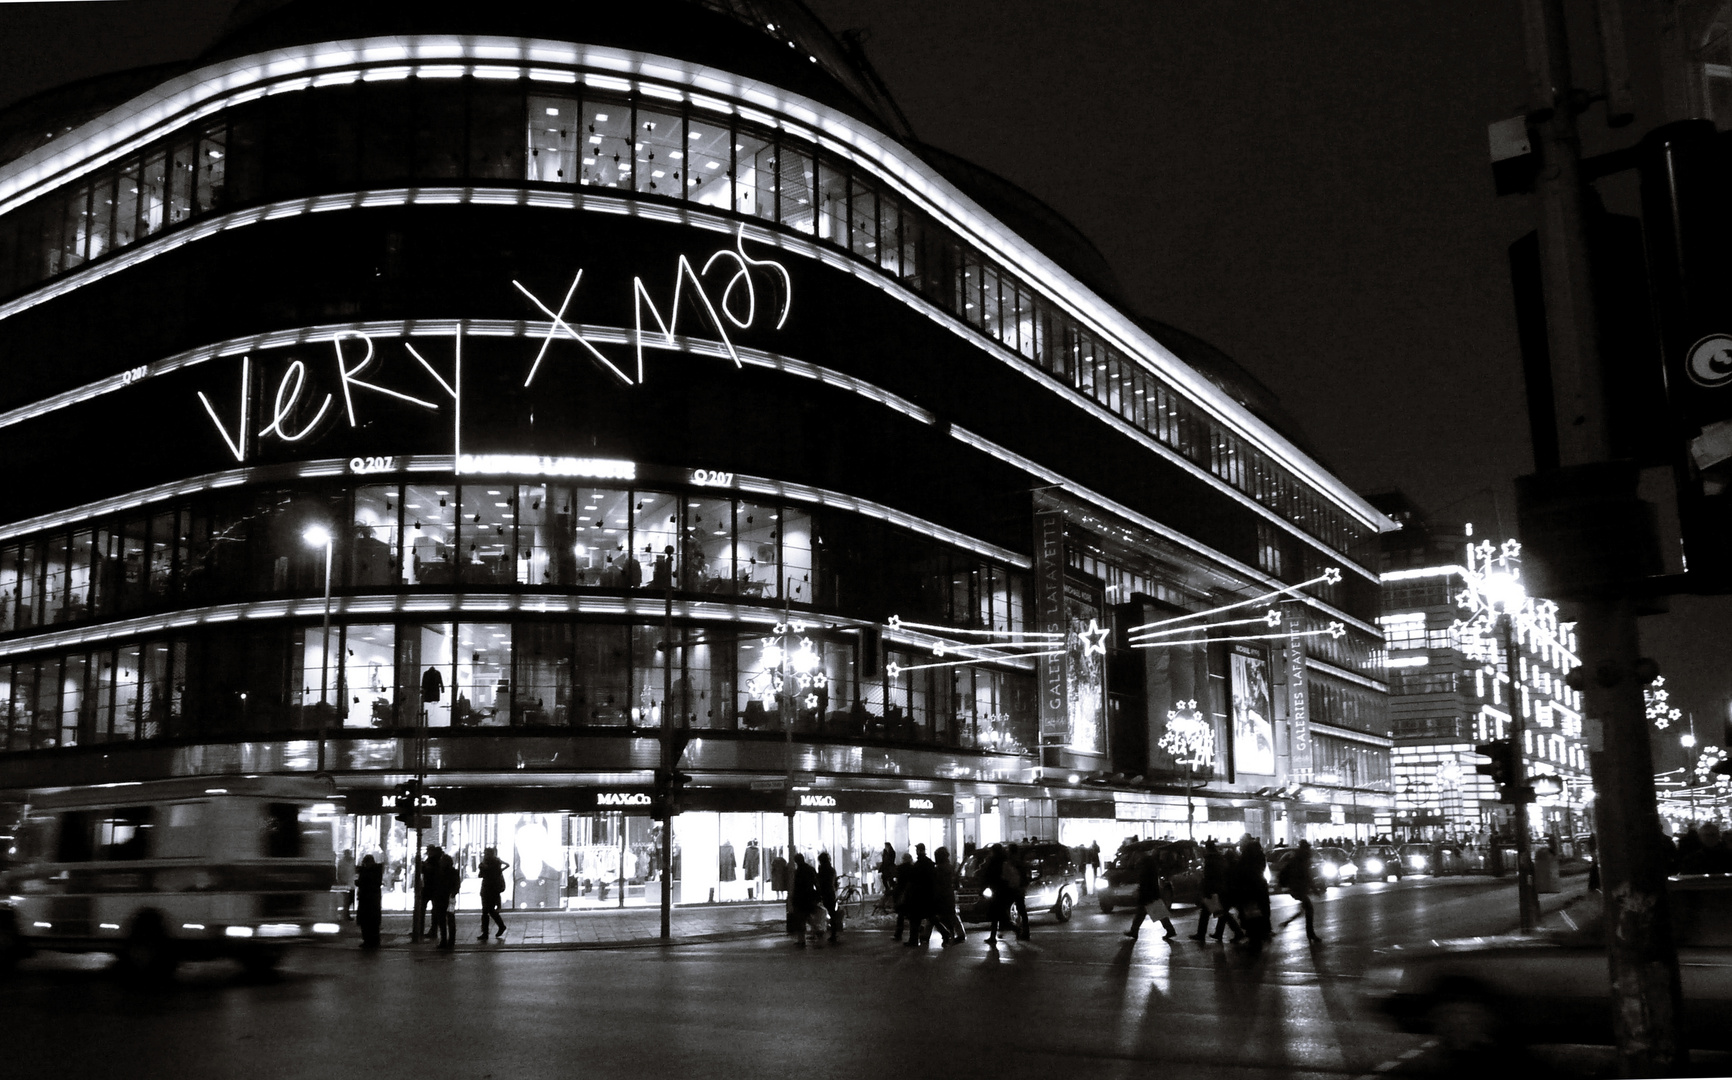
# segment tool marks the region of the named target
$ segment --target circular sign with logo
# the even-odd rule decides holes
[[[1692,381],[1706,388],[1719,388],[1732,382],[1732,337],[1725,334],[1714,334],[1702,338],[1691,347],[1687,356],[1687,372]]]

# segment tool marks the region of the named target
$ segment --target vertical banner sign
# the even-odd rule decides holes
[[[1069,748],[1080,752],[1097,754],[1106,753],[1106,685],[1104,657],[1089,650],[1087,632],[1104,621],[1104,605],[1100,587],[1067,576],[1064,587],[1064,628],[1067,632],[1064,674]]]
[[[1273,726],[1270,717],[1270,694],[1268,664],[1265,658],[1250,652],[1243,646],[1236,646],[1231,656],[1231,698],[1233,718],[1234,767],[1236,772],[1267,776],[1275,775]]]
[[[1056,512],[1037,512],[1034,519],[1035,607],[1035,629],[1042,632],[1062,632],[1068,630],[1064,599],[1064,523],[1062,515]],[[1038,714],[1040,742],[1044,745],[1066,745],[1070,740],[1070,719],[1066,694],[1065,655],[1040,656],[1038,669],[1039,695]]]
[[[1309,734],[1308,682],[1306,673],[1304,641],[1304,609],[1296,604],[1287,606],[1284,615],[1289,634],[1286,650],[1290,753],[1291,768],[1295,774],[1308,776],[1312,766]]]

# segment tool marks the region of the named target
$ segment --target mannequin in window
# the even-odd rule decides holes
[[[674,547],[669,545],[664,548],[664,553],[655,557],[652,574],[651,587],[659,589],[670,589],[673,584]]]
[[[730,841],[724,840],[720,845],[718,860],[719,882],[731,882],[736,880],[736,871],[737,867],[734,847]]]
[[[754,881],[758,878],[761,864],[761,853],[756,839],[752,839],[748,843],[747,847],[742,857],[742,868],[744,878],[749,881]]]

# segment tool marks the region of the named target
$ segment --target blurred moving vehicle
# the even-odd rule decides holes
[[[1400,851],[1392,845],[1369,845],[1354,859],[1359,872],[1359,878],[1363,880],[1401,880],[1405,873]]]
[[[1097,886],[1097,896],[1101,911],[1109,914],[1119,907],[1135,907],[1138,902],[1138,882],[1142,861],[1151,857],[1158,859],[1163,873],[1173,884],[1173,903],[1195,905],[1200,903],[1203,863],[1200,847],[1192,840],[1149,840],[1124,844],[1102,870]]]
[[[105,786],[44,795],[30,804],[2,877],[11,910],[0,913],[0,966],[36,950],[114,953],[126,967],[140,974],[167,976],[181,960],[233,957],[254,972],[274,968],[286,945],[338,935],[332,827],[340,812],[325,783],[285,777],[215,777]]]
[[[1400,846],[1398,850],[1399,862],[1405,874],[1412,875],[1434,876],[1442,872],[1439,868],[1442,864],[1441,845],[1421,842],[1410,842]]]
[[[1037,843],[1019,846],[1024,876],[1023,884],[1026,908],[1031,918],[1044,912],[1051,914],[1060,923],[1070,920],[1077,899],[1083,891],[1083,870],[1073,859],[1071,849],[1059,843]],[[955,893],[961,919],[968,922],[986,922],[992,918],[992,886],[979,881],[979,875],[990,855],[990,850],[980,850],[966,865]]]
[[[1387,950],[1369,972],[1365,986],[1374,1003],[1405,1031],[1433,1034],[1455,1053],[1482,1051],[1507,1043],[1568,1043],[1611,1044],[1613,1014],[1603,922],[1597,910],[1568,930],[1440,942]],[[1673,879],[1668,889],[1683,992],[1685,1039],[1693,1047],[1732,1049],[1732,878],[1720,875]]]
[[[1314,847],[1314,869],[1325,885],[1347,885],[1357,883],[1359,871],[1352,856],[1342,847]]]

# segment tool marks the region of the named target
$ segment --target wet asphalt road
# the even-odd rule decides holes
[[[1336,1076],[1403,1074],[1436,1066],[1436,1052],[1425,1039],[1394,1032],[1361,997],[1362,977],[1376,947],[1408,940],[1499,932],[1515,922],[1515,896],[1511,885],[1473,879],[1363,885],[1333,891],[1317,908],[1326,945],[1308,948],[1297,922],[1259,957],[1224,945],[1161,941],[1158,928],[1133,944],[1121,935],[1129,916],[1082,905],[1069,925],[1037,920],[1030,940],[988,948],[979,930],[953,949],[907,950],[884,932],[855,928],[840,947],[799,950],[776,936],[662,947],[589,950],[392,949],[369,955],[350,948],[307,949],[291,956],[277,977],[250,981],[228,962],[184,966],[170,986],[143,990],[116,977],[101,957],[44,956],[27,961],[0,989],[0,1021],[7,1033],[1,1076],[58,1077],[434,1078],[621,1077],[1039,1077],[1046,1078]],[[1603,1072],[1604,1056],[1563,1052],[1527,1064],[1529,1074]],[[1281,898],[1274,912],[1278,923],[1293,907]],[[1182,934],[1196,927],[1187,909],[1179,921]]]

